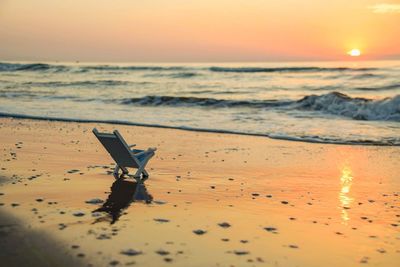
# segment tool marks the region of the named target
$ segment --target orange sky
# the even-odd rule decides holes
[[[146,1],[126,0],[0,0],[0,60],[135,61],[250,61],[281,60],[342,60],[348,57],[345,53],[353,48],[359,48],[363,53],[363,59],[381,59],[400,58],[400,1],[385,0],[381,2],[366,0],[205,0],[150,0]]]

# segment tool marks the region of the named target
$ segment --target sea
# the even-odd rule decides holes
[[[270,138],[309,142],[341,144],[400,146],[400,61],[302,62],[230,63],[126,63],[9,62],[1,61],[0,66],[0,117],[11,117],[53,120],[114,123],[117,129],[119,124],[143,125],[201,131],[261,136]]]

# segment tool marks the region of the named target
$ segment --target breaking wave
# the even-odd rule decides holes
[[[229,108],[233,107],[254,108],[270,108],[295,109],[321,112],[325,114],[331,114],[346,117],[357,120],[400,121],[400,95],[380,100],[374,100],[363,98],[354,98],[338,92],[333,92],[328,94],[318,95],[309,95],[297,101],[289,100],[229,100],[209,98],[185,97],[163,96],[147,96],[139,98],[133,98],[118,100],[120,104],[128,105],[147,106],[173,106],[177,107],[181,106],[198,107]]]
[[[298,109],[302,109],[314,111],[320,111],[325,113],[347,117],[357,120],[400,121],[400,95],[397,95],[391,98],[387,98],[380,100],[374,100],[363,98],[352,98],[344,94],[337,92],[334,92],[322,95],[309,95],[298,101],[294,106]]]

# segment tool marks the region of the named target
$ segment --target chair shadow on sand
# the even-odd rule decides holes
[[[123,210],[129,207],[131,203],[135,201],[139,201],[148,204],[152,203],[153,195],[149,194],[145,185],[142,181],[137,182],[135,181],[130,181],[121,179],[117,179],[111,186],[111,191],[105,203],[99,208],[91,212],[93,213],[100,212],[104,212],[108,214],[107,216],[103,216],[96,218],[93,224],[104,221],[110,221],[111,224],[114,224],[119,218],[123,214]]]

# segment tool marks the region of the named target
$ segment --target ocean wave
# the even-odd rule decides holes
[[[361,79],[359,80],[368,79],[379,78],[383,78],[386,76],[381,74],[367,73],[363,73],[361,74],[351,76],[352,81],[353,80],[356,80]],[[338,78],[342,78],[342,76],[337,76]]]
[[[172,73],[170,71],[163,73],[161,72],[147,73],[142,76],[145,77],[152,77],[157,78],[164,77],[177,79],[184,78],[182,79],[191,78],[199,75],[199,73],[193,72],[172,72]]]
[[[234,68],[230,67],[210,67],[209,70],[213,72],[220,72],[243,73],[260,73],[283,72],[301,72],[299,73],[306,72],[334,72],[357,71],[367,71],[378,70],[375,68],[358,68],[336,67],[332,68],[314,67],[281,67],[275,68],[253,67],[238,67]]]
[[[54,91],[45,91],[35,92],[24,90],[12,91],[14,90],[0,90],[0,98],[17,99],[25,99],[29,98],[31,100],[42,100],[46,101],[53,100],[70,100],[76,102],[86,102],[99,101],[99,99],[91,98],[84,98],[74,95],[56,95]]]
[[[354,98],[338,92],[331,92],[331,93],[320,95],[309,95],[297,101],[289,100],[230,100],[209,98],[187,97],[163,96],[147,96],[139,98],[130,98],[117,101],[125,105],[152,106],[173,106],[177,107],[181,106],[200,107],[227,108],[233,108],[237,107],[248,108],[279,108],[285,110],[297,110],[316,111],[328,114],[342,116],[357,120],[400,121],[400,94],[392,98],[387,98],[380,100],[374,100],[362,98]]]
[[[297,109],[315,111],[319,111],[324,113],[342,116],[358,120],[396,121],[400,121],[400,95],[397,95],[391,98],[387,98],[380,100],[374,100],[363,98],[353,98],[338,92],[333,92],[322,95],[310,95],[305,97],[292,106]]]
[[[7,72],[16,71],[43,71],[66,72],[70,72],[68,71],[76,72],[99,71],[179,71],[190,70],[190,68],[183,66],[133,66],[111,65],[89,65],[81,66],[77,65],[69,66],[56,64],[38,63],[26,63],[28,64],[20,63],[14,63],[0,62],[0,71],[9,71]]]
[[[400,83],[395,83],[397,84],[391,84],[382,86],[370,87],[358,87],[354,88],[355,90],[368,91],[378,91],[391,90],[400,89]]]
[[[168,75],[172,78],[191,78],[199,75],[197,74],[199,73],[191,72],[178,72],[180,73],[175,73]]]
[[[134,82],[125,81],[117,80],[88,80],[84,81],[75,81],[67,82],[61,81],[39,82],[26,82],[21,85],[23,85],[42,87],[60,87],[81,86],[121,86],[133,84]],[[143,84],[143,81],[142,83],[139,84]]]
[[[27,64],[17,63],[8,63],[0,62],[0,71],[45,71],[49,70],[60,71],[64,71],[68,69],[69,68],[63,65],[53,65],[42,63],[31,63]]]
[[[243,100],[229,100],[209,98],[187,97],[161,96],[146,96],[139,98],[130,98],[119,101],[122,104],[130,104],[144,106],[187,106],[210,107],[220,108],[227,107],[244,107],[257,108],[274,107],[286,105],[292,103],[292,101],[265,100],[258,101],[256,100],[251,101]]]
[[[120,70],[131,71],[176,71],[185,70],[189,69],[187,67],[179,66],[122,66],[104,65],[101,65],[97,66],[84,66],[79,68],[90,70],[97,70],[116,71]]]

